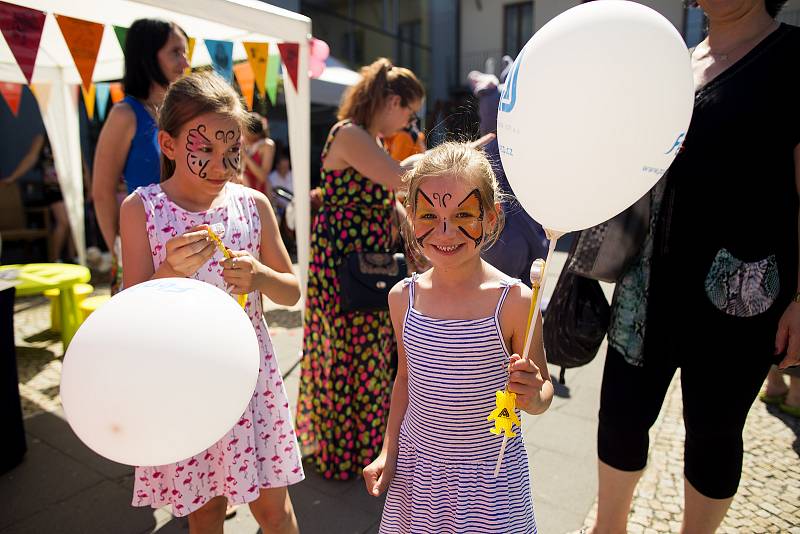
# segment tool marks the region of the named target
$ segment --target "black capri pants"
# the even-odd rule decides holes
[[[683,398],[683,415],[686,432],[684,455],[684,476],[699,492],[709,498],[722,499],[733,497],[737,490],[741,474],[743,449],[742,432],[748,412],[765,378],[773,359],[769,354],[748,353],[749,347],[734,347],[723,341],[717,350],[700,350],[687,341],[679,359],[662,356],[647,358],[644,367],[629,365],[618,351],[609,346],[603,374],[598,432],[598,458],[611,467],[624,471],[639,471],[646,467],[649,445],[648,431],[658,416],[669,385],[676,370],[681,369],[681,386]]]

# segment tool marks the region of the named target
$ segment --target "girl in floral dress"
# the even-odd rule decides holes
[[[261,360],[257,385],[252,398],[240,420],[227,434],[205,451],[172,465],[136,467],[133,505],[159,507],[169,505],[175,516],[189,515],[190,533],[221,532],[227,503],[248,503],[263,532],[297,533],[297,524],[286,487],[305,478],[284,386],[261,307],[261,293],[280,304],[291,305],[299,299],[299,286],[278,232],[276,220],[265,195],[229,181],[239,173],[241,128],[246,115],[233,89],[214,74],[195,74],[175,82],[167,93],[159,121],[159,141],[162,152],[162,183],[139,188],[123,202],[121,221],[125,287],[160,277],[189,277],[205,281],[231,293],[248,295],[245,309],[252,322],[259,341]],[[192,319],[199,328],[221,328],[208,310],[198,310],[198,317]],[[209,229],[215,230],[234,257],[226,261],[209,236]]]
[[[351,252],[386,251],[392,247],[396,204],[394,191],[401,186],[402,167],[383,150],[378,137],[393,134],[414,121],[425,93],[412,71],[394,66],[386,59],[380,59],[361,70],[362,78],[347,94],[337,116],[341,120],[332,128],[322,154],[322,205],[313,222],[304,333],[303,356],[297,419],[298,431],[305,452],[312,455],[317,470],[326,478],[347,479],[357,475],[379,452],[389,404],[392,375],[392,357],[396,350],[388,311],[366,312],[344,312],[341,308],[340,285],[335,273],[345,255]]]

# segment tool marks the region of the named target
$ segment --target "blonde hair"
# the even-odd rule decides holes
[[[466,143],[456,142],[446,142],[428,151],[403,177],[403,182],[406,192],[405,205],[409,213],[413,215],[415,197],[423,180],[427,178],[448,175],[456,176],[475,186],[479,191],[484,215],[493,212],[496,216],[496,222],[487,232],[480,246],[482,251],[494,244],[502,231],[505,221],[503,210],[496,208],[496,204],[504,200],[491,164],[483,151],[473,148]],[[413,234],[413,229],[404,224],[404,238],[417,253],[424,253]]]
[[[369,128],[371,121],[390,96],[395,95],[399,96],[401,100],[401,105],[406,106],[413,102],[421,100],[425,95],[424,88],[412,71],[402,67],[396,67],[387,58],[379,58],[371,64],[360,69],[361,80],[347,91],[343,97],[337,116],[338,120],[349,119],[363,128]]]
[[[166,93],[158,118],[158,128],[176,138],[185,124],[195,118],[208,113],[215,113],[235,121],[242,128],[248,119],[249,115],[236,92],[225,80],[212,72],[197,72],[181,78],[170,85]],[[174,175],[176,164],[162,153],[161,158],[161,182]]]

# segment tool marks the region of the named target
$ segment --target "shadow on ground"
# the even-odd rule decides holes
[[[118,534],[141,534],[155,532],[171,534],[188,532],[187,520],[173,518],[163,511],[131,507],[134,468],[106,460],[89,449],[78,439],[64,419],[56,414],[45,412],[26,419],[25,424],[28,451],[21,464],[0,476],[0,499],[4,504],[4,511],[0,516],[0,534],[31,534],[45,532],[106,532]],[[289,488],[298,520],[304,533],[321,533],[328,532],[362,534],[376,533],[384,500],[368,496],[360,480],[337,482],[325,480],[306,462],[306,480]],[[226,522],[225,532],[253,534],[260,531],[253,520],[244,520],[250,511],[243,507],[237,517]]]

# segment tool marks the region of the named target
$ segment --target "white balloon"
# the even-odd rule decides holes
[[[678,152],[692,115],[694,92],[689,53],[679,33],[667,19],[651,9],[634,2],[610,0],[579,5],[552,19],[533,36],[518,56],[507,79],[498,112],[498,138],[503,166],[515,194],[528,213],[546,228],[566,232],[597,225],[629,207],[657,182]]]
[[[255,389],[260,359],[259,345],[251,321],[236,301],[223,291],[207,283],[187,278],[170,278],[149,281],[124,290],[90,315],[73,338],[64,358],[60,393],[68,422],[81,440],[98,454],[115,461],[131,465],[162,465],[182,460],[201,452],[223,437],[241,417]]]

